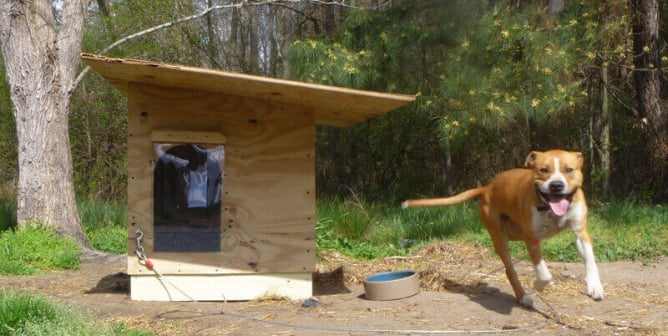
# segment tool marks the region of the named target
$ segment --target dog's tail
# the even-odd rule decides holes
[[[417,199],[411,200],[407,200],[401,203],[402,208],[416,207],[431,206],[448,206],[458,204],[474,198],[480,195],[485,191],[487,187],[485,186],[472,189],[468,190],[454,196],[445,198]]]

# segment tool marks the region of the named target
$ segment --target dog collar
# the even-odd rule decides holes
[[[542,212],[550,210],[550,209],[549,205],[548,205],[544,203],[543,203],[537,207],[537,211]]]

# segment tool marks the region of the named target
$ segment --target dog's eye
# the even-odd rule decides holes
[[[543,167],[539,169],[540,173],[546,174],[549,173],[549,169],[545,167]]]
[[[567,173],[571,173],[575,170],[574,169],[570,167],[566,167],[565,172]]]

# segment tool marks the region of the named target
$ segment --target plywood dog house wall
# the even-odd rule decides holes
[[[128,272],[131,277],[131,297],[135,300],[245,300],[270,295],[287,296],[296,299],[312,296],[312,273],[315,269],[315,124],[343,127],[351,126],[408,104],[414,100],[414,96],[389,94],[310,84],[199,68],[134,60],[116,59],[84,54],[83,60],[128,97],[128,207],[129,225]],[[142,243],[146,253],[163,279],[140,263],[136,255],[136,234],[138,227],[144,234]],[[162,180],[173,175],[172,180]]]

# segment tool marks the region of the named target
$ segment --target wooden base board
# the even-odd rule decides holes
[[[162,279],[155,275],[131,276],[131,299],[141,301],[237,301],[250,300],[270,296],[276,296],[287,297],[294,300],[306,299],[312,296],[312,273],[277,273],[272,274],[204,275],[165,275]]]

